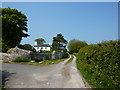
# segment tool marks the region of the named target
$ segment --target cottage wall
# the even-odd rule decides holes
[[[34,47],[38,53],[40,50],[50,51],[50,47]]]

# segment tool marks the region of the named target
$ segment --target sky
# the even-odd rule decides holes
[[[27,32],[30,36],[22,39],[21,44],[31,44],[33,47],[34,43],[34,40],[37,38],[44,38],[46,41],[46,43],[52,43],[52,38],[56,36],[57,34],[61,33],[68,42],[73,39],[76,39],[81,41],[85,41],[89,44],[93,44],[98,43],[102,41],[109,40],[117,40],[118,38],[118,3],[116,2],[3,2],[2,4],[2,8],[7,8],[8,6],[12,8],[17,9],[27,16],[28,22],[28,32]]]

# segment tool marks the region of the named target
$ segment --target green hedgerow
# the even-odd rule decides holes
[[[20,57],[16,58],[16,59],[12,61],[15,62],[29,62],[31,61],[25,58],[18,58]]]
[[[120,54],[120,41],[104,41],[104,42],[97,44],[93,45],[89,45],[80,49],[78,54],[77,55],[77,66],[83,74],[83,76],[87,79],[91,86],[93,86],[93,88],[113,88],[117,89],[120,88],[120,76],[119,78],[120,72],[119,73],[120,67],[119,69],[120,62],[119,58]]]

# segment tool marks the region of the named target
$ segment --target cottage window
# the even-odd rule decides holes
[[[44,48],[47,49],[47,47]]]
[[[36,48],[39,49],[39,47]]]

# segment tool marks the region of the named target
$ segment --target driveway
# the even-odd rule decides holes
[[[8,76],[7,80],[5,84],[5,88],[85,88],[87,87],[84,82],[81,75],[80,74],[76,68],[76,65],[75,60],[76,62],[76,58],[74,55],[74,58],[72,62],[66,65],[64,64],[70,59],[65,60],[65,61],[58,64],[48,65],[43,66],[43,65],[38,66],[28,65],[15,64],[11,64],[3,63],[2,70],[4,70],[4,71],[9,73]],[[71,56],[70,57],[71,59]]]

